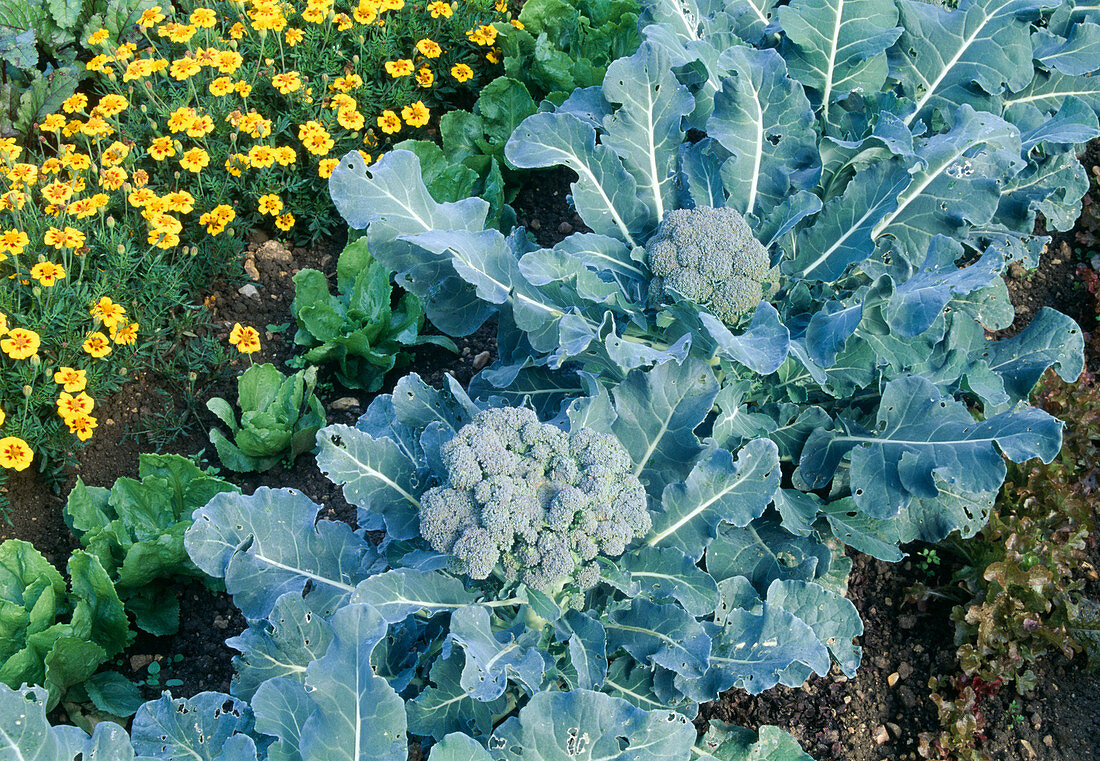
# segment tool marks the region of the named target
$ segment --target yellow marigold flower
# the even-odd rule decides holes
[[[100,160],[102,165],[106,167],[119,165],[129,155],[130,147],[116,140],[106,149],[101,153]]]
[[[92,437],[93,431],[97,426],[97,421],[95,417],[88,415],[75,415],[64,420],[71,433],[75,434],[80,441],[85,441]]]
[[[209,115],[204,114],[195,118],[185,133],[190,137],[202,137],[213,131],[215,125],[212,119]]]
[[[176,133],[186,131],[191,125],[197,117],[197,113],[193,108],[187,107],[179,107],[171,115],[167,123],[169,130]]]
[[[86,370],[62,366],[53,376],[55,383],[62,385],[65,392],[72,393],[77,393],[83,391],[87,386]]]
[[[383,10],[391,10],[395,11],[404,8],[405,4],[404,0],[381,0],[380,5]]]
[[[60,160],[55,157],[48,159],[41,164],[41,172],[44,174],[56,174],[60,172],[63,167],[62,166]]]
[[[295,219],[291,213],[287,212],[278,216],[275,220],[275,224],[277,228],[283,231],[288,231],[294,227]]]
[[[250,84],[242,80],[237,82],[235,85],[235,89],[238,95],[243,98],[246,98],[250,95],[252,88]]]
[[[526,29],[524,25],[520,20],[516,19],[512,19],[509,23],[517,29],[521,30]]]
[[[128,100],[125,96],[118,94],[107,94],[100,99],[96,107],[97,111],[105,117],[110,117],[116,115],[126,109],[129,104]]]
[[[461,63],[453,66],[450,71],[452,77],[462,84],[473,77],[473,70],[466,64]]]
[[[220,76],[209,83],[208,88],[211,94],[219,97],[227,95],[234,91],[234,85],[230,76]]]
[[[426,67],[422,67],[417,71],[416,78],[417,82],[420,87],[427,88],[431,87],[434,82],[434,75],[430,68]]]
[[[373,23],[378,17],[379,8],[376,2],[369,0],[360,0],[358,6],[354,9],[352,14],[355,21],[361,24],[367,25]]]
[[[90,316],[97,318],[110,329],[125,318],[125,308],[114,302],[109,296],[104,296],[94,303],[89,312]]]
[[[139,328],[139,324],[135,322],[116,330],[111,329],[111,337],[117,345],[132,345],[136,340]]]
[[[31,269],[30,273],[31,277],[37,280],[42,286],[49,287],[55,284],[57,280],[64,279],[66,275],[64,268],[60,265],[48,262],[37,262]]]
[[[421,127],[428,123],[430,116],[429,109],[424,105],[422,101],[417,101],[402,109],[401,116],[408,125],[412,127]]]
[[[266,168],[272,165],[275,161],[275,151],[271,146],[260,144],[254,146],[249,150],[248,157],[250,165],[257,168]]]
[[[417,50],[423,55],[428,58],[438,58],[442,53],[442,48],[436,43],[430,39],[425,38],[418,41],[416,45]]]
[[[316,24],[323,24],[328,14],[323,9],[317,6],[308,6],[301,14],[302,19],[308,22]]]
[[[62,391],[56,401],[56,405],[59,416],[65,419],[78,414],[87,414],[91,412],[94,407],[94,400],[86,393],[82,392],[75,396],[70,393]]]
[[[114,52],[115,58],[120,61],[127,60],[132,57],[134,53],[137,49],[137,45],[133,43],[126,43],[117,47]]]
[[[187,58],[178,59],[173,62],[170,69],[171,76],[180,81],[186,80],[201,70],[201,66],[194,58],[186,57]]]
[[[198,30],[194,25],[186,25],[174,23],[169,23],[160,29],[168,28],[166,36],[174,43],[181,44],[188,42]],[[161,30],[157,30],[159,35]]]
[[[259,335],[257,329],[247,326],[243,326],[239,323],[235,323],[228,339],[229,344],[236,346],[239,352],[248,354],[256,352],[260,349]]]
[[[8,332],[7,319],[6,314],[0,312],[0,335],[4,335]]]
[[[157,214],[162,214],[168,211],[169,205],[166,198],[154,195],[145,206],[142,215],[147,221]]]
[[[123,81],[128,82],[146,77],[152,74],[154,70],[154,62],[149,59],[136,59],[128,64],[123,76]]]
[[[77,152],[70,152],[62,157],[62,162],[65,166],[78,172],[87,170],[91,164],[91,159],[89,155]]]
[[[363,80],[361,76],[355,73],[336,78],[330,86],[330,88],[345,93],[351,90],[359,88],[363,85]]]
[[[74,249],[82,247],[86,239],[84,233],[74,228],[67,226],[63,230],[50,226],[44,235],[44,243],[57,249],[71,248]]]
[[[385,62],[384,67],[387,73],[393,78],[397,78],[409,75],[413,72],[414,68],[413,63],[411,59],[397,59],[397,60]]]
[[[27,199],[26,194],[16,190],[12,190],[0,196],[0,209],[5,210],[13,210],[11,209],[21,210],[25,204]]]
[[[345,31],[349,29],[353,26],[351,18],[342,12],[333,17],[338,31]]]
[[[495,28],[489,25],[480,25],[477,29],[467,30],[466,35],[471,42],[481,46],[490,46],[495,42],[497,34]]]
[[[67,113],[74,113],[83,110],[88,104],[88,97],[83,93],[77,92],[62,102],[62,109]]]
[[[161,11],[161,6],[157,5],[147,9],[139,16],[138,24],[142,27],[147,29],[165,20],[165,16]]]
[[[319,177],[326,179],[330,177],[335,168],[340,161],[336,159],[322,159],[318,165],[318,173]]]
[[[228,50],[218,52],[216,59],[216,64],[220,74],[231,75],[243,64],[243,56],[236,51]]]
[[[181,240],[178,234],[173,233],[166,231],[153,229],[148,233],[147,242],[151,245],[164,250],[172,248],[180,244]]]
[[[365,118],[358,110],[352,109],[341,109],[338,113],[337,120],[340,125],[346,129],[354,131],[362,129],[365,123]]]
[[[17,256],[23,253],[24,249],[29,243],[29,237],[25,232],[15,229],[9,229],[0,234],[0,252],[8,252]],[[3,258],[7,258],[6,254]]]
[[[387,134],[394,134],[400,131],[402,125],[400,120],[396,113],[391,110],[385,110],[377,119],[377,124],[382,131]]]
[[[432,18],[450,18],[453,14],[453,10],[450,4],[441,0],[437,0],[429,4],[426,7],[430,13]]]
[[[500,62],[500,48],[494,48],[486,54],[486,60],[490,63],[495,65]]]
[[[175,156],[176,152],[173,138],[170,136],[162,136],[152,140],[147,149],[147,154],[155,160],[159,162],[169,157]]]
[[[6,338],[0,341],[0,349],[12,359],[25,359],[36,355],[41,343],[40,337],[36,332],[21,328],[15,328],[8,333]]]
[[[110,190],[118,190],[126,181],[128,176],[126,171],[121,167],[115,166],[103,169],[99,175],[99,185]],[[79,211],[73,208],[80,202],[73,203],[70,209],[71,213],[75,211],[79,217]]]
[[[0,155],[6,158],[10,161],[14,161],[18,159],[22,152],[23,148],[16,143],[15,138],[4,138],[0,140]]]
[[[100,332],[96,331],[89,335],[82,345],[83,351],[94,358],[101,358],[109,354],[112,350],[108,337]]]
[[[200,48],[195,51],[195,59],[202,67],[217,67],[218,57],[222,51],[213,47],[207,47],[205,48]]]
[[[290,28],[286,30],[284,38],[288,46],[292,47],[300,43],[304,38],[304,31],[297,28]]]
[[[311,153],[315,155],[325,155],[333,148],[335,144],[330,135],[318,122],[311,120],[300,126],[298,136],[304,147]]]
[[[105,119],[100,114],[96,113],[82,125],[80,129],[81,134],[89,136],[111,136],[115,131]]]
[[[72,184],[56,180],[42,187],[42,195],[48,202],[58,205],[64,204],[73,194],[74,188]]]
[[[106,54],[98,54],[90,59],[85,65],[85,69],[92,72],[109,73],[112,69],[108,65],[111,59]]]
[[[192,148],[183,154],[179,161],[180,166],[186,170],[197,174],[210,163],[209,154],[204,150],[200,148]]]
[[[7,177],[10,181],[18,183],[23,183],[27,185],[32,185],[36,184],[38,176],[38,169],[37,165],[20,162],[13,165],[11,169],[7,172]]]
[[[272,84],[277,90],[283,94],[289,94],[298,90],[302,87],[302,82],[299,74],[295,71],[290,71],[272,77]]]
[[[231,39],[238,40],[244,36],[246,30],[243,24],[238,21],[230,28],[229,32]]]
[[[283,209],[283,203],[277,195],[273,194],[266,194],[258,198],[258,211],[262,214],[266,214],[272,216],[278,215]]]
[[[293,148],[286,146],[281,146],[274,149],[275,160],[282,166],[288,166],[295,163],[297,159],[297,156]]]
[[[0,463],[4,468],[19,471],[25,470],[31,463],[33,459],[33,452],[23,439],[16,437],[5,437],[0,439]]]
[[[164,232],[173,235],[178,235],[182,230],[182,223],[175,217],[166,213],[160,213],[151,216],[149,222],[152,229],[158,232]]]
[[[130,205],[136,208],[142,208],[158,197],[150,188],[140,188],[131,192],[128,197],[128,201]]]
[[[198,8],[189,15],[189,22],[199,28],[213,28],[217,21],[217,14],[212,10],[208,8]]]
[[[226,170],[234,177],[240,177],[242,174],[242,170],[249,167],[249,160],[246,155],[239,153],[235,153],[226,160],[224,165]]]
[[[63,128],[66,121],[65,117],[60,114],[52,114],[47,116],[40,125],[40,129],[46,132],[50,132],[55,133],[59,131]]]
[[[194,196],[187,191],[181,190],[172,192],[166,195],[165,198],[171,211],[182,214],[188,214],[192,212],[194,208],[195,200]]]
[[[97,45],[101,44],[107,40],[109,35],[108,31],[104,28],[100,28],[89,36],[87,40],[87,45]]]

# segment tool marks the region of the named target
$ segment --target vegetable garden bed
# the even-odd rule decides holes
[[[953,528],[971,534],[980,527],[969,511],[994,498],[1000,483],[981,487],[972,469],[993,468],[1003,453],[1025,460],[1039,454],[1050,460],[1048,417],[1027,405],[1030,383],[1045,371],[1070,376],[1083,347],[1086,373],[1100,371],[1095,335],[1098,303],[1090,260],[1100,223],[1089,211],[1072,226],[1074,180],[1066,179],[1078,135],[1096,135],[1093,110],[1071,100],[1058,127],[1046,127],[1048,114],[1014,113],[1020,128],[1004,120],[993,103],[975,113],[964,96],[949,88],[935,98],[910,89],[912,78],[900,75],[902,92],[918,109],[907,112],[904,100],[875,103],[892,130],[918,113],[940,130],[933,140],[907,133],[908,145],[895,134],[862,135],[860,145],[873,157],[857,160],[858,152],[834,156],[834,162],[851,162],[843,185],[820,204],[804,152],[828,144],[806,122],[840,101],[821,96],[812,68],[817,43],[796,38],[796,21],[789,15],[791,48],[770,47],[755,23],[740,17],[738,35],[756,47],[718,61],[700,52],[693,74],[691,55],[677,73],[692,89],[677,83],[661,44],[684,45],[655,39],[634,56],[613,65],[602,95],[589,88],[523,123],[510,144],[507,158],[516,166],[532,168],[511,205],[517,221],[549,255],[529,266],[515,266],[520,256],[538,252],[538,247],[500,233],[509,226],[496,205],[490,213],[461,197],[433,198],[415,175],[426,154],[394,153],[369,170],[352,152],[335,171],[331,186],[338,209],[356,228],[373,223],[366,239],[375,258],[398,273],[398,280],[423,302],[429,319],[454,333],[455,351],[436,345],[415,346],[406,365],[384,374],[381,390],[343,387],[326,373],[317,389],[327,427],[319,434],[321,449],[252,473],[219,472],[249,498],[219,497],[195,513],[200,522],[189,533],[189,555],[204,572],[224,578],[234,596],[191,581],[177,590],[183,614],[179,632],[157,636],[145,630],[104,665],[138,684],[143,698],[154,701],[165,687],[178,699],[215,691],[258,701],[262,725],[252,727],[243,703],[222,714],[200,699],[185,710],[198,710],[196,721],[223,721],[218,743],[237,731],[220,760],[255,758],[251,743],[279,738],[267,758],[352,758],[337,728],[325,730],[335,745],[326,751],[317,725],[302,747],[285,722],[311,714],[319,725],[341,713],[335,702],[329,715],[308,701],[337,700],[362,641],[379,641],[374,669],[359,666],[364,692],[345,700],[385,712],[355,741],[362,758],[404,758],[406,711],[413,757],[435,742],[430,758],[488,758],[483,746],[503,758],[506,749],[543,741],[525,733],[565,716],[580,728],[587,715],[630,729],[609,741],[621,750],[645,738],[665,749],[629,757],[686,759],[695,736],[686,721],[713,744],[697,746],[696,756],[725,742],[718,759],[803,759],[795,745],[770,727],[786,731],[814,759],[978,758],[981,751],[997,759],[1100,759],[1095,737],[1100,731],[1100,683],[1086,668],[1087,659],[1051,626],[1053,653],[1037,654],[1025,681],[1035,688],[1021,695],[971,675],[961,682],[952,607],[969,604],[960,591],[972,558],[951,550],[953,539],[941,542]],[[386,491],[452,483],[440,468],[440,429],[455,429],[473,419],[473,407],[461,388],[469,389],[480,404],[513,405],[532,392],[543,421],[557,417],[556,422],[575,431],[590,427],[623,440],[649,492],[655,531],[623,556],[622,569],[600,559],[600,587],[518,587],[497,568],[485,583],[446,572],[409,521],[417,516]],[[206,406],[211,399],[237,400],[238,372],[263,362],[290,376],[301,365],[294,327],[307,331],[295,298],[296,273],[317,268],[331,284],[345,277],[336,267],[347,240],[341,233],[308,246],[285,245],[256,230],[240,253],[251,289],[227,274],[204,291],[208,338],[225,341],[236,324],[257,326],[261,350],[236,358],[213,374],[184,378],[149,367],[97,407],[99,430],[61,482],[50,487],[34,469],[12,474],[3,488],[12,524],[0,527],[0,539],[28,540],[61,571],[82,538],[65,503],[77,483],[109,489],[121,478],[139,478],[139,455],[153,450],[178,453],[213,466],[226,465],[208,439],[209,430],[226,428]],[[663,202],[680,203],[686,193],[697,205],[746,204],[750,222],[770,229],[776,283],[763,285],[761,306],[723,324],[673,287],[657,305],[635,281],[649,277],[621,239],[644,241],[657,227]],[[963,470],[947,456],[913,465],[915,472],[898,477],[899,452],[885,454],[880,482],[868,477],[868,463],[840,462],[850,447],[833,458],[829,441],[853,438],[868,444],[886,427],[896,426],[913,437],[924,435],[921,418],[943,414],[942,426],[962,427],[958,416],[989,417],[988,451],[968,452],[978,464]],[[796,415],[775,412],[769,400],[749,403],[781,417],[781,426],[740,405],[753,394],[768,395],[753,380],[768,377],[773,385],[831,389],[826,406],[850,398],[868,400],[846,408],[847,415],[864,415],[857,423],[812,421],[796,446],[778,433],[779,453],[769,435],[797,426]],[[724,160],[735,167],[748,150],[743,143],[746,90],[707,91],[706,79],[724,66],[742,85],[764,70],[772,98],[759,101],[769,108],[792,108],[798,113],[780,114],[773,127],[786,133],[763,131],[758,152],[764,180],[746,189],[733,171],[719,168]],[[974,162],[971,172],[997,174],[999,183],[1012,181],[1022,171],[1062,178],[1064,198],[1053,184],[1033,197],[1019,189],[1020,202],[990,207],[985,221],[975,196],[991,192],[946,161],[933,173],[924,175],[949,135],[966,143],[958,152]],[[698,599],[719,579],[719,610],[742,621],[787,616],[742,646],[767,650],[779,640],[794,652],[782,666],[721,671],[717,660],[735,661],[736,644],[719,644],[732,624]],[[984,337],[1011,340],[999,386],[978,368],[936,355],[956,317],[986,328]],[[876,228],[849,221],[852,234],[837,235],[831,226],[844,223],[850,207],[877,203],[853,176],[879,176],[911,160],[893,179],[906,202],[888,211]],[[342,564],[334,583],[320,571],[307,582],[275,576],[255,558],[285,540],[305,546],[302,556]],[[656,150],[683,173],[679,189],[644,182],[657,176],[631,163],[635,134],[659,134],[655,123],[673,136]],[[1036,75],[1083,70],[1093,24],[1080,33],[1044,15],[1065,37]],[[292,619],[306,634],[306,647],[294,653],[303,663],[268,673],[256,665],[262,651]],[[888,523],[922,499],[931,515],[956,480],[971,485],[965,520],[943,506],[942,529],[919,522]],[[832,375],[848,340],[848,356],[854,368],[861,360],[851,347],[861,340],[890,358],[877,367],[884,392],[857,374],[837,380]],[[71,694],[49,714],[54,723],[73,721],[90,728],[98,719],[120,716],[102,708],[112,700]],[[735,492],[740,500],[760,508],[732,507],[735,517],[697,519],[722,493],[721,483],[746,470],[754,489]],[[1100,564],[1095,536],[1086,536],[1071,556],[1081,566],[1080,599],[1100,601],[1095,570]],[[730,564],[727,576],[714,569],[751,547],[749,540],[734,537],[729,526],[750,530],[774,561],[775,570]],[[961,744],[948,750],[934,700],[963,700],[953,717],[972,723],[951,737]],[[418,596],[454,613],[452,623],[403,624]],[[875,249],[872,241],[886,229],[912,249],[929,252],[927,260],[910,260],[905,248]],[[1031,234],[1037,211],[1048,214],[1054,238],[1039,255]],[[290,681],[264,682],[269,676],[304,673],[312,660],[310,678],[322,697],[309,697]],[[843,106],[852,109],[836,128],[858,129],[860,119],[875,120],[853,94]],[[1028,15],[1040,13],[1024,3],[1005,27],[1043,37]],[[810,304],[828,335],[812,338],[792,304]],[[674,652],[626,634],[641,620],[659,633]],[[569,688],[601,686],[607,691],[654,710],[644,714],[625,703]],[[562,364],[585,371],[576,388],[552,385],[562,380],[553,370]],[[584,757],[590,751],[579,729],[561,743],[569,756]],[[701,382],[701,409],[666,397]],[[333,641],[327,661],[304,656],[315,635]],[[1100,177],[1100,143],[1094,142],[1081,158],[1088,173]],[[555,332],[567,314],[574,318],[572,340],[546,339],[549,320]],[[598,199],[596,191],[621,187],[637,175],[637,195]],[[234,658],[244,649],[258,660],[245,668],[245,686],[234,680]],[[723,429],[707,415],[720,383],[719,410],[737,422]],[[638,580],[659,571],[674,581],[671,595]],[[662,117],[639,128],[638,92],[647,93],[650,111]],[[708,666],[707,655],[691,650],[703,641],[731,650]],[[1096,472],[1077,462],[1082,474],[1078,494],[1093,495]],[[431,219],[440,232],[416,238],[409,219]],[[1036,255],[1035,267],[1007,266],[1001,249],[1023,256]],[[952,242],[951,224],[966,229],[983,244]],[[530,745],[513,753],[524,761],[554,756]],[[644,419],[649,414],[667,415],[665,432],[655,435]],[[944,199],[941,214],[920,194],[931,184]],[[905,354],[907,344],[928,340],[929,352],[916,360]],[[911,418],[890,417],[895,405],[926,406]],[[493,719],[515,712],[534,693],[518,720],[493,728]],[[496,600],[484,590],[498,581],[516,597]],[[1037,131],[1031,150],[1021,153],[1018,139],[1025,128]],[[970,332],[954,350],[966,355],[981,346]],[[187,726],[165,730],[182,749],[189,740]],[[796,275],[784,261],[823,272],[818,279]],[[783,356],[771,361],[780,327],[788,333]],[[1100,191],[1094,178],[1085,208],[1100,208]],[[790,627],[815,635],[808,641],[782,640]],[[822,452],[816,461],[800,449],[816,436]],[[761,732],[746,738],[723,729],[724,722]],[[381,205],[402,195],[408,217]],[[437,706],[446,698],[467,708],[450,715]],[[849,61],[851,77],[876,77],[860,64]],[[596,648],[589,624],[612,633]],[[273,586],[240,584],[240,575],[254,574]],[[893,564],[856,550],[897,558],[896,544],[907,556]],[[936,386],[911,368],[927,361]],[[808,254],[823,242],[834,241],[827,257]],[[443,392],[432,392],[404,374],[412,372]],[[101,725],[101,741],[125,744]],[[807,405],[804,389],[783,403]],[[873,59],[895,42],[886,33]],[[468,590],[480,590],[489,604],[479,606]],[[439,743],[454,728],[478,739],[452,737]],[[602,605],[609,611],[587,616],[577,612]],[[356,604],[347,605],[347,594],[359,581]],[[1088,631],[1079,628],[1074,645],[1087,644]],[[1003,319],[1008,294],[1016,320]],[[423,662],[408,659],[427,641]],[[576,270],[570,258],[596,256]],[[1073,325],[1043,308],[1050,307],[1076,320]],[[609,670],[606,657],[618,647],[622,651]],[[515,643],[491,633],[507,627]],[[565,154],[573,169],[553,168]],[[707,25],[717,23],[713,15],[698,28],[719,35]],[[1029,334],[1026,326],[1038,316],[1043,322]],[[889,158],[880,164],[880,144],[887,145]],[[451,635],[431,630],[430,626],[450,626]],[[450,653],[465,652],[465,669]],[[853,323],[844,316],[858,307],[861,311]],[[553,391],[552,403],[539,401],[539,395]],[[687,717],[674,719],[668,709],[682,710]],[[863,497],[880,484],[884,494]],[[719,139],[701,138],[703,126]],[[919,40],[911,27],[902,39]],[[679,129],[680,119],[700,132]],[[654,3],[656,17],[670,9]],[[827,509],[843,501],[842,514]],[[816,619],[811,607],[830,613]],[[300,495],[320,506],[317,514]],[[916,19],[914,5],[900,0]],[[603,271],[594,259],[612,263]],[[421,463],[417,471],[401,458]],[[1034,627],[1047,630],[1041,615]],[[292,591],[280,599],[273,589]],[[783,569],[809,567],[804,574]],[[780,289],[774,308],[767,302]],[[492,670],[500,658],[508,667]],[[904,215],[910,201],[917,211]],[[792,149],[785,141],[803,141]],[[263,522],[276,515],[278,525]]]

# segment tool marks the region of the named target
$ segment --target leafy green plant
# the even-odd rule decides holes
[[[0,544],[0,656],[0,682],[15,689],[25,684],[41,685],[44,705],[52,709],[72,687],[84,685],[103,663],[123,650],[132,638],[125,611],[107,572],[94,555],[78,550],[68,560],[69,588],[59,572],[29,543],[12,538]]]
[[[184,533],[191,524],[192,511],[204,505],[217,493],[239,491],[238,487],[201,469],[188,459],[177,455],[142,454],[139,458],[139,479],[119,478],[110,489],[86,485],[79,479],[69,495],[64,511],[65,519],[85,550],[97,558],[110,577],[121,600],[134,617],[138,627],[155,635],[173,634],[178,630],[180,609],[176,586],[187,579],[208,579],[189,560],[183,544]]]
[[[316,384],[317,368],[311,367],[288,376],[282,374],[271,364],[253,365],[238,377],[238,405],[241,411],[239,423],[233,407],[224,398],[209,399],[207,406],[229,429],[232,439],[216,428],[210,430],[210,438],[223,465],[237,472],[264,471],[281,461],[289,466],[297,456],[313,448],[315,435],[325,421],[323,405],[313,392]]]
[[[297,345],[306,347],[307,351],[296,361],[313,365],[333,364],[338,382],[349,388],[362,388],[372,393],[381,387],[385,374],[399,362],[407,362],[406,349],[431,343],[457,352],[453,340],[439,335],[421,335],[425,320],[419,300],[411,294],[402,294],[396,306],[391,306],[392,297],[391,272],[371,257],[365,240],[361,239],[349,244],[340,255],[337,265],[337,295],[331,295],[326,277],[317,270],[303,269],[294,276],[295,292],[292,311],[298,326],[294,339]]]

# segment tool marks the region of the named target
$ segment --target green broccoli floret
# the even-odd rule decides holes
[[[595,585],[599,575],[596,556],[620,556],[629,543],[651,529],[645,489],[633,472],[633,461],[617,438],[585,428],[569,433],[539,421],[535,412],[525,408],[497,408],[481,412],[440,449],[446,473],[444,483],[425,492],[420,499],[421,534],[435,550],[452,556],[452,569],[476,579],[485,579],[499,566],[507,580],[519,580],[539,591],[558,589],[571,581],[580,591]]]
[[[650,286],[650,299],[656,303],[667,300],[669,290],[705,308],[731,327],[744,315],[754,310],[764,295],[764,283],[772,274],[767,250],[753,235],[746,221],[736,210],[728,208],[699,207],[694,209],[680,209],[669,212],[654,235],[646,245],[649,266],[655,277]]]

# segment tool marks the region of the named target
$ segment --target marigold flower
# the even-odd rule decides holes
[[[276,194],[266,194],[259,197],[258,202],[258,211],[262,214],[266,214],[272,216],[278,215],[283,209],[283,202]]]
[[[401,114],[402,117],[407,124],[412,127],[421,127],[428,123],[430,116],[429,109],[424,105],[422,101],[417,101],[403,108]]]
[[[281,94],[289,94],[298,90],[302,87],[302,82],[299,74],[295,71],[289,71],[272,77],[272,84]]]
[[[337,122],[346,129],[354,131],[362,129],[365,123],[365,119],[363,115],[355,109],[340,109],[337,115]]]
[[[320,24],[324,23],[327,13],[321,8],[317,6],[310,6],[301,12],[302,19],[308,22],[316,24]]]
[[[400,131],[402,125],[399,117],[393,110],[385,110],[376,120],[378,127],[386,134],[394,134]]]
[[[124,184],[128,176],[125,170],[121,167],[116,166],[106,168],[101,171],[99,175],[99,185],[110,190],[117,190]],[[78,217],[83,217],[80,213],[79,209],[73,209],[82,201],[76,201],[70,207],[70,213],[76,213]],[[88,199],[82,199],[86,202]]]
[[[245,28],[243,24],[238,21],[229,29],[230,39],[239,40],[245,35]]]
[[[209,154],[204,150],[200,148],[193,148],[184,153],[179,162],[180,166],[186,170],[197,174],[210,163]]]
[[[384,67],[387,73],[393,78],[397,78],[409,75],[413,72],[414,68],[413,63],[411,59],[398,59],[393,61],[386,61]]]
[[[82,350],[94,358],[102,358],[111,352],[112,348],[106,335],[98,331],[90,334],[82,345]]]
[[[89,312],[90,316],[97,318],[109,329],[113,327],[124,319],[125,315],[125,308],[114,302],[109,296],[104,296],[94,303]]]
[[[473,70],[466,64],[461,63],[453,66],[450,71],[452,77],[462,84],[473,77]]]
[[[179,81],[184,81],[201,71],[201,66],[194,58],[186,57],[187,58],[178,59],[173,62],[170,69],[171,76]]]
[[[173,233],[169,231],[155,228],[149,231],[147,238],[147,242],[151,245],[164,250],[172,248],[180,244],[181,240],[178,234]]]
[[[88,97],[83,93],[77,92],[65,100],[62,104],[63,112],[71,114],[83,110],[88,104]]]
[[[89,36],[87,40],[87,45],[99,45],[106,41],[109,35],[108,31],[104,28],[100,28]]]
[[[30,273],[33,278],[37,280],[42,286],[47,287],[53,286],[58,280],[66,278],[66,273],[63,266],[49,262],[37,262],[31,269]]]
[[[125,96],[118,94],[107,94],[100,99],[96,107],[96,111],[104,117],[109,118],[120,113],[126,109],[129,104],[128,100]]]
[[[300,43],[304,38],[304,31],[297,28],[288,28],[285,33],[285,41],[288,46],[292,47]]]
[[[140,188],[131,192],[128,197],[128,201],[130,205],[136,208],[142,208],[158,197],[150,188]]]
[[[105,150],[101,153],[100,160],[102,165],[106,167],[118,165],[129,155],[130,149],[127,145],[116,140]]]
[[[316,121],[310,120],[299,127],[299,139],[307,150],[314,155],[325,155],[333,148],[335,144],[327,130]]]
[[[342,12],[333,17],[338,31],[345,31],[349,29],[353,26],[351,18]]]
[[[491,46],[495,41],[497,34],[495,28],[489,25],[482,25],[474,29],[468,30],[466,33],[467,38],[472,42],[480,46]]]
[[[24,249],[29,243],[29,237],[25,232],[15,229],[9,229],[0,234],[0,252],[8,252],[17,256],[23,253]],[[7,258],[6,254],[0,261]]]
[[[495,65],[500,62],[500,48],[493,48],[487,53],[485,57],[488,62]]]
[[[339,159],[322,159],[318,165],[318,173],[319,177],[326,179],[330,177],[335,168],[339,164]]]
[[[174,212],[182,214],[188,214],[192,212],[194,208],[195,200],[194,196],[187,191],[180,190],[169,193],[165,196],[169,209]]]
[[[42,187],[42,195],[48,202],[58,205],[64,204],[72,195],[74,189],[72,184],[62,182],[56,180]]]
[[[428,58],[438,58],[442,53],[442,48],[436,43],[430,39],[425,38],[418,41],[416,45],[417,50],[423,55]]]
[[[288,166],[295,163],[297,159],[297,155],[293,148],[289,146],[281,146],[274,149],[275,160],[282,166]]]
[[[139,328],[139,324],[135,322],[116,330],[111,328],[111,337],[117,345],[132,345],[136,340]]]
[[[80,172],[87,170],[91,164],[91,159],[89,155],[77,152],[69,152],[62,157],[62,163],[67,167],[75,171]]]
[[[276,217],[275,224],[277,228],[283,231],[288,231],[295,225],[295,218],[289,211]]]
[[[254,328],[235,323],[228,339],[229,344],[236,346],[240,353],[251,354],[261,349],[258,331]]]
[[[434,82],[434,75],[430,68],[426,67],[422,67],[417,71],[416,78],[417,82],[420,87],[427,88],[431,87]]]
[[[363,80],[361,76],[355,73],[336,78],[330,86],[330,88],[345,93],[351,90],[359,88],[363,85]]]
[[[248,157],[250,165],[257,168],[265,168],[271,166],[275,161],[275,151],[271,146],[260,144],[254,146],[249,150]]]
[[[212,10],[208,8],[197,8],[190,14],[189,19],[190,23],[200,28],[213,28],[217,21],[217,14]]]
[[[93,431],[97,426],[97,419],[89,415],[75,415],[65,419],[65,422],[69,429],[69,431],[77,436],[79,440],[84,441],[88,440],[93,435]]]
[[[50,226],[44,234],[44,243],[57,249],[69,248],[74,249],[82,247],[86,239],[84,233],[74,228],[67,226],[62,230]]]
[[[233,153],[224,163],[225,170],[235,177],[241,177],[243,169],[249,168],[249,157],[240,153]]]
[[[128,64],[126,69],[123,74],[123,82],[128,82],[150,76],[154,70],[154,62],[149,59],[136,59]]]
[[[171,115],[168,120],[167,125],[169,130],[176,133],[186,131],[197,118],[197,113],[193,108],[187,107],[178,107]]]
[[[77,393],[83,391],[87,386],[86,370],[62,366],[53,376],[55,383],[62,385],[65,392],[72,393]]]
[[[4,468],[19,471],[25,470],[31,463],[33,459],[33,452],[23,439],[16,437],[5,437],[0,439],[0,463]]]
[[[164,136],[153,139],[150,143],[146,151],[149,156],[158,162],[170,157],[175,156],[176,152],[173,138],[169,136]]]
[[[6,419],[6,414],[2,408],[0,408],[0,426],[2,426]]]
[[[515,28],[521,30],[525,29],[524,24],[520,20],[516,19],[512,19],[508,22]]]
[[[220,74],[232,75],[243,63],[243,56],[236,51],[227,50],[218,53],[216,61]]]
[[[355,21],[361,24],[368,25],[374,22],[378,17],[378,13],[379,9],[378,5],[370,0],[360,0],[359,4],[353,11],[352,15]]]
[[[138,24],[142,27],[147,29],[165,20],[165,16],[161,11],[161,6],[157,5],[147,9],[139,16]]]
[[[380,0],[380,5],[383,10],[391,10],[395,11],[404,8],[405,4],[404,0]]]
[[[6,337],[0,341],[0,349],[12,359],[24,359],[35,356],[41,343],[40,335],[34,331],[21,328],[16,328],[9,331]]]
[[[235,89],[238,95],[243,98],[246,98],[251,94],[252,88],[250,84],[244,81],[238,81],[235,85]]]
[[[59,131],[63,128],[66,121],[65,117],[63,115],[54,113],[46,117],[40,125],[40,129],[46,132],[51,132],[55,133]]]
[[[63,391],[59,395],[56,404],[58,415],[64,419],[67,419],[73,415],[86,414],[90,413],[94,407],[94,400],[87,394],[82,392],[75,396],[68,392]]]
[[[206,114],[197,117],[187,129],[186,134],[190,137],[196,138],[204,136],[213,131],[215,125],[212,118]]]
[[[230,76],[223,76],[213,79],[208,86],[209,91],[213,96],[221,97],[234,92],[234,84]]]

